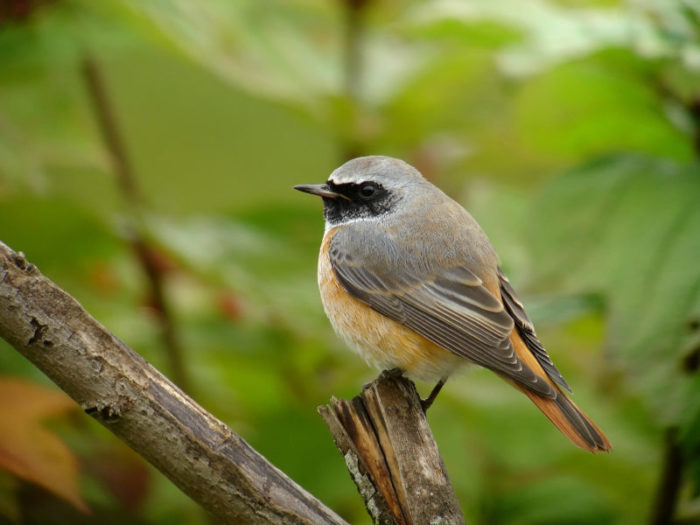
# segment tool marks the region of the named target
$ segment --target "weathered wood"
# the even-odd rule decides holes
[[[342,524],[343,520],[269,462],[233,431],[202,408],[136,353],[115,337],[86,312],[78,302],[44,276],[21,255],[0,242],[0,335],[46,374],[90,415],[119,437],[172,480],[178,487],[225,523],[246,523]]]
[[[389,471],[374,430],[360,398],[357,397],[350,401],[333,398],[330,405],[320,406],[318,411],[331,431],[335,442],[343,457],[350,474],[357,487],[369,513],[375,523],[390,524],[397,523],[402,525],[406,523],[397,499],[385,496],[393,492]]]
[[[464,524],[464,518],[423,411],[418,394],[412,382],[391,371],[382,373],[380,377],[365,387],[361,395],[349,401],[333,399],[330,405],[319,407],[319,412],[327,424],[355,482],[375,523],[390,524]]]

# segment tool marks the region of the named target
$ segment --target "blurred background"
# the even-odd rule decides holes
[[[25,255],[116,335],[148,359],[294,479],[353,524],[371,522],[315,407],[335,396],[350,398],[377,374],[336,339],[322,311],[316,285],[316,257],[323,230],[320,201],[291,190],[293,184],[322,182],[344,160],[362,154],[389,154],[408,161],[470,210],[490,236],[546,347],[574,389],[574,399],[604,429],[615,448],[596,457],[576,449],[520,394],[488,371],[473,370],[452,379],[427,415],[469,524],[561,524],[697,523],[700,519],[700,57],[700,4],[699,0],[99,0],[0,0],[0,239]],[[8,345],[0,340],[0,523],[204,524],[210,521],[203,511],[90,418]]]

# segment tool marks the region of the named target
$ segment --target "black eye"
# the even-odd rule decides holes
[[[360,186],[358,192],[360,197],[366,200],[370,199],[376,195],[378,187],[375,183],[365,183]]]

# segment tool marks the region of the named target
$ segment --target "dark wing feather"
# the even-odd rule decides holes
[[[410,328],[429,340],[456,354],[505,376],[535,392],[551,398],[557,396],[554,388],[525,365],[516,355],[509,338],[514,326],[513,321],[501,304],[483,285],[482,281],[469,270],[462,266],[453,268],[429,280],[404,272],[400,277],[390,272],[379,274],[358,263],[331,243],[330,257],[332,266],[340,282],[349,293],[378,312]]]
[[[571,393],[572,391],[570,387],[562,375],[552,361],[542,344],[537,337],[532,323],[524,309],[509,281],[500,268],[498,270],[501,293],[506,309],[515,322],[515,325],[521,337],[550,378]]]

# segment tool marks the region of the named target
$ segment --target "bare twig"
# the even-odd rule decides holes
[[[189,391],[189,382],[184,363],[182,349],[177,336],[176,326],[166,298],[164,286],[164,275],[156,261],[155,252],[144,235],[141,217],[142,200],[129,158],[123,142],[109,97],[97,64],[91,57],[86,56],[83,61],[83,77],[92,101],[93,109],[107,150],[111,157],[116,177],[127,204],[131,210],[132,222],[128,235],[136,256],[149,284],[150,294],[160,327],[163,346],[167,355],[170,372],[174,381],[185,391]]]
[[[370,0],[342,0],[344,7],[344,38],[343,87],[345,96],[350,106],[351,118],[351,125],[349,129],[350,136],[344,138],[342,146],[342,154],[343,160],[348,160],[363,154],[363,148],[358,136],[358,120],[361,102],[361,91],[363,72],[362,49],[361,49],[364,25],[363,17],[364,11]]]
[[[349,401],[332,399],[331,404],[319,407],[319,412],[327,424],[355,482],[375,523],[388,524],[464,524],[464,519],[421,405],[421,401],[412,382],[391,371],[384,373],[364,389],[361,395]]]
[[[78,302],[44,276],[20,255],[0,241],[0,335],[72,397],[86,412],[119,437],[173,481],[184,492],[225,523],[248,523],[343,524],[343,520],[269,462],[233,431],[202,408],[142,358],[109,332],[85,311]]]
[[[140,205],[140,197],[133,173],[132,167],[119,131],[116,118],[103,79],[96,62],[91,57],[87,56],[83,60],[82,69],[83,75],[91,100],[96,118],[106,147],[110,155],[117,179],[128,205]]]
[[[664,465],[656,495],[650,521],[651,525],[663,525],[672,523],[678,498],[680,488],[682,483],[683,467],[683,459],[681,447],[678,438],[678,427],[671,427],[667,430],[665,438]]]

